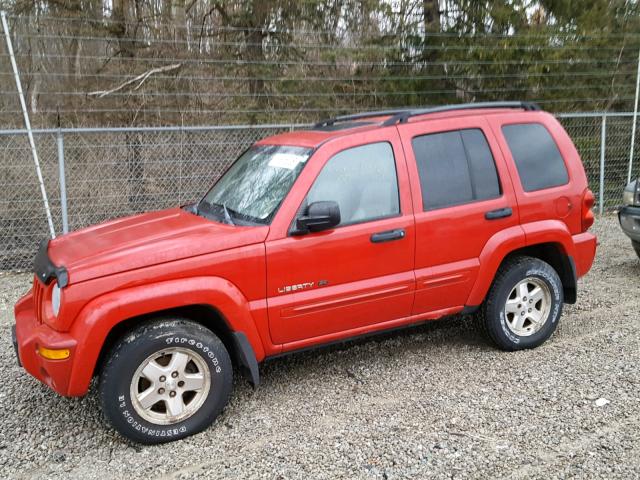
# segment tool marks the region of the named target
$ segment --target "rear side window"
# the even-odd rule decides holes
[[[502,126],[502,130],[510,149],[518,171],[524,191],[530,192],[562,185],[568,183],[568,175],[565,163],[556,144],[551,135],[543,125],[536,123],[516,124]]]
[[[412,145],[418,168],[422,192],[424,210],[429,210],[497,197],[501,195],[500,185],[493,157],[485,137],[480,129],[467,129],[426,135],[413,138]]]

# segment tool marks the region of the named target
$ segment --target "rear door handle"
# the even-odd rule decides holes
[[[394,229],[396,230],[391,230],[377,233],[373,234],[370,238],[371,242],[375,243],[379,243],[397,240],[404,238],[406,234],[404,229]]]
[[[487,220],[491,220],[509,217],[510,216],[512,215],[512,210],[510,207],[508,207],[495,210],[493,210],[485,213],[485,217]]]

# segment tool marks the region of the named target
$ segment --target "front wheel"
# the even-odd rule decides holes
[[[632,240],[632,244],[635,251],[639,259],[640,257],[640,242]]]
[[[511,351],[537,347],[546,341],[556,329],[562,311],[563,301],[562,283],[556,271],[548,264],[540,259],[522,256],[514,258],[506,262],[498,272],[480,313],[484,328],[491,340],[501,349]]]
[[[100,375],[99,392],[104,414],[117,431],[133,441],[149,444],[162,443],[185,437],[201,431],[210,425],[226,405],[232,388],[232,364],[227,351],[220,339],[210,331],[198,324],[183,319],[155,321],[144,325],[129,333],[114,346]]]

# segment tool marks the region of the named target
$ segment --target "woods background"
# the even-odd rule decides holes
[[[580,152],[599,210],[616,208],[629,172],[632,116],[640,41],[640,14],[637,1],[611,0],[253,0],[237,1],[185,0],[0,0],[0,8],[5,8],[32,124],[39,129],[34,136],[56,234],[113,218],[183,204],[200,197],[241,151],[258,139],[340,113],[397,107],[494,100],[531,100],[558,115]],[[37,244],[50,233],[29,144],[23,128],[23,118],[4,37],[0,43],[0,269],[30,268]],[[637,147],[632,174],[640,174]]]
[[[306,122],[337,113],[397,106],[431,105],[471,101],[515,99],[535,100],[551,111],[631,110],[640,42],[638,1],[612,0],[252,0],[238,1],[182,0],[2,0],[0,5],[10,13],[10,25],[33,124],[42,127],[157,125],[251,124],[269,122]],[[0,126],[20,126],[19,106],[4,45],[0,50]]]

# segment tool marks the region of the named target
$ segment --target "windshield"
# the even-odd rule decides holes
[[[313,149],[291,146],[260,145],[252,147],[242,154],[205,196],[197,206],[198,211],[213,213],[228,224],[269,224],[287,193],[300,173]]]

